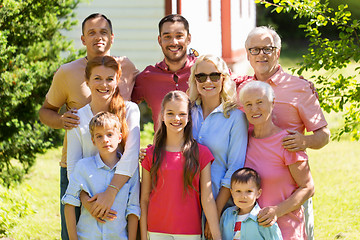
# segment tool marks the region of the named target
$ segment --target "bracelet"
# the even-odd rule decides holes
[[[110,184],[107,186],[113,188],[117,190],[118,193],[120,190],[119,188],[113,185]]]

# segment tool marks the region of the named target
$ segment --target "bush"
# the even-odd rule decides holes
[[[40,124],[37,113],[44,99],[46,93],[51,83],[53,74],[60,65],[76,58],[75,52],[71,44],[60,33],[60,29],[69,29],[74,24],[72,10],[78,5],[78,0],[29,0],[25,1],[5,0],[0,5],[0,99],[2,106],[0,113],[0,183],[4,184],[9,187],[12,183],[20,181],[34,163],[36,153],[42,152],[47,148],[59,142],[61,138],[61,132],[50,129]],[[60,57],[60,53],[65,51],[69,54],[65,60]]]
[[[27,188],[23,191],[18,190],[14,191],[12,188],[6,189],[0,185],[0,203],[1,201],[0,208],[0,238],[8,236],[8,231],[17,224],[20,218],[30,214],[34,213],[34,211],[31,207],[29,200],[31,189],[31,187],[27,185]]]
[[[303,60],[298,69],[292,69],[300,75],[305,71],[313,71],[324,70],[330,73],[326,75],[314,75],[308,79],[314,81],[318,84],[319,100],[323,109],[327,112],[345,112],[343,125],[337,133],[333,134],[333,139],[339,140],[342,134],[349,134],[355,140],[360,140],[360,84],[355,75],[351,76],[345,76],[337,71],[345,68],[352,62],[358,63],[360,60],[360,42],[359,38],[360,30],[360,20],[352,19],[352,14],[348,9],[348,5],[340,4],[335,8],[329,7],[329,0],[275,0],[271,1],[263,0],[255,0],[259,3],[264,4],[266,8],[272,8],[273,12],[284,13],[292,12],[295,13],[294,18],[306,18],[307,22],[298,26],[303,30],[310,42],[307,54],[303,56]],[[330,39],[323,34],[330,27],[336,29],[336,34]],[[355,69],[358,76],[360,72],[360,66]]]

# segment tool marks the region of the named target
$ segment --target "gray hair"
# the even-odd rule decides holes
[[[251,38],[256,35],[265,34],[269,34],[272,36],[274,43],[274,44],[277,49],[281,49],[281,39],[280,37],[272,27],[263,26],[259,26],[250,31],[245,42],[245,48],[247,49],[248,47],[250,38]]]
[[[244,95],[247,91],[257,89],[255,90],[260,90],[265,93],[266,97],[268,98],[270,102],[273,102],[275,98],[275,94],[273,89],[272,88],[268,83],[257,80],[255,80],[245,84],[245,86],[240,90],[239,95],[239,100],[243,105],[244,101],[244,98],[243,100]]]

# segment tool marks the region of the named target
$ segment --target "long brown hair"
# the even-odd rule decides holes
[[[120,144],[123,150],[125,147],[126,141],[128,134],[128,127],[126,121],[126,108],[125,103],[120,93],[119,87],[117,87],[111,99],[108,111],[115,114],[118,117],[121,124],[121,131],[123,140]],[[101,66],[107,67],[112,69],[116,71],[117,75],[117,84],[119,80],[122,73],[120,64],[111,56],[99,56],[89,60],[85,69],[85,76],[87,83],[90,79],[91,73],[94,67]]]
[[[198,158],[199,152],[197,143],[194,139],[192,133],[191,105],[190,99],[188,97],[184,92],[180,91],[172,91],[165,95],[161,105],[161,116],[165,115],[164,114],[164,110],[165,104],[171,101],[183,101],[188,103],[188,122],[184,129],[184,142],[182,148],[182,154],[185,160],[184,165],[184,171],[183,175],[184,179],[184,193],[190,188],[195,189],[192,183],[195,176],[199,171],[200,167]],[[159,171],[161,165],[163,161],[163,154],[165,150],[166,145],[167,131],[166,126],[164,122],[161,117],[159,119],[161,122],[154,136],[154,152],[152,162],[152,166],[150,172],[152,180],[152,184],[153,188],[157,185]]]

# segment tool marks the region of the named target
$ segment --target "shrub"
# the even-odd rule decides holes
[[[0,182],[8,187],[14,182],[20,181],[34,163],[36,154],[57,143],[61,138],[61,132],[50,129],[40,124],[37,113],[44,99],[46,93],[51,83],[53,74],[60,65],[77,57],[71,44],[59,33],[61,29],[68,30],[74,24],[72,10],[78,5],[78,0],[29,0],[25,1],[5,0],[0,3],[0,99],[2,106],[0,113]],[[65,60],[59,56],[64,51],[68,52],[68,56]]]
[[[31,191],[31,187],[27,185],[25,190],[15,190],[12,188],[7,189],[1,186],[0,187],[0,238],[8,236],[8,231],[17,224],[20,218],[30,214],[35,213],[31,206],[29,202],[30,193]]]

